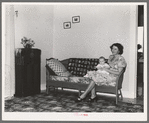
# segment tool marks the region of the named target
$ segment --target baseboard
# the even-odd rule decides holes
[[[9,96],[4,98],[5,100],[9,100],[14,98],[14,96]]]
[[[41,86],[41,91],[46,90],[46,84],[41,84],[41,85],[40,88]]]
[[[122,91],[123,97],[128,98],[134,98],[132,99],[136,98],[134,94],[135,93],[131,93],[128,91]]]

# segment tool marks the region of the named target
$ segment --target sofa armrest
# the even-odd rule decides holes
[[[125,66],[118,76],[116,80],[116,85],[117,89],[121,89],[122,88],[122,84],[125,70],[126,70],[126,68]]]

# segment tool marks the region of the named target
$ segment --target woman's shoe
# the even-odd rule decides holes
[[[84,100],[85,100],[85,98],[81,99],[83,98],[78,97],[76,101],[76,102],[80,102]]]
[[[89,98],[89,102],[92,102],[97,101],[97,96],[95,97],[92,99],[93,98]]]

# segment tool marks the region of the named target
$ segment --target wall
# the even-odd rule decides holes
[[[52,57],[53,51],[53,6],[51,5],[41,5],[37,4],[39,5],[15,5],[15,10],[13,11],[18,11],[18,16],[15,15],[15,48],[23,48],[22,44],[19,42],[21,42],[21,38],[25,37],[33,39],[35,42],[35,48],[41,49],[41,90],[44,90],[46,87],[46,71],[45,66],[46,62],[46,58],[48,58]]]
[[[3,30],[2,37],[3,35],[2,50],[2,71],[3,81],[5,81],[5,83],[2,83],[2,87],[6,89],[2,91],[4,92],[3,93],[5,97],[9,97],[13,95],[14,94],[15,82],[15,76],[14,59],[14,48],[15,48],[14,44],[15,40],[14,33],[14,12],[13,14],[14,9],[13,5],[5,5],[7,6],[3,6],[3,21],[2,19],[3,24],[2,27],[3,25]]]
[[[63,5],[15,5],[13,10],[11,11],[13,16],[15,11],[18,11],[18,16],[14,15],[14,21],[15,22],[11,21],[11,25],[15,24],[15,48],[21,48],[23,47],[20,43],[22,37],[25,36],[31,38],[35,41],[35,48],[39,48],[42,52],[41,59],[41,89],[44,90],[46,81],[45,64],[45,59],[50,57],[54,57],[59,59],[63,59],[71,57],[87,57],[94,58],[98,57],[103,54],[107,59],[110,53],[111,53],[109,47],[112,43],[117,42],[124,44],[124,56],[128,64],[127,69],[125,75],[123,87],[123,95],[126,97],[130,97],[134,98],[136,89],[135,81],[136,77],[136,52],[137,18],[137,7],[134,5],[120,5],[116,6],[110,5],[88,5]],[[81,22],[79,23],[72,24],[71,29],[63,29],[63,22],[71,21],[73,16],[77,16],[78,14],[81,18]],[[11,40],[14,39],[10,36]]]
[[[123,44],[124,48],[124,52],[123,56],[124,56],[128,64],[127,69],[125,75],[123,86],[123,93],[125,97],[130,97],[135,98],[136,84],[136,52],[137,18],[137,7],[134,5],[125,4],[127,5],[107,5],[109,4],[104,5],[98,4],[100,5],[89,5],[82,4],[80,5],[56,5],[54,8],[54,35],[53,39],[54,43],[53,45],[54,51],[52,55],[60,60],[67,58],[74,57],[93,58],[97,58],[102,55],[107,58],[111,53],[109,46],[113,43],[116,42]],[[72,21],[72,16],[77,16],[80,15],[80,23],[76,23],[71,25],[71,29],[63,29],[63,22]]]
[[[138,27],[138,45],[139,43],[142,47],[142,48],[137,51],[142,52],[143,52],[144,46],[143,47],[144,44],[144,40],[143,42],[144,38],[143,39],[144,31],[144,27],[143,26],[141,27],[142,26]]]

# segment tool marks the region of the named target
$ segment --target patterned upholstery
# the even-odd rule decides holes
[[[74,75],[82,77],[88,72],[86,71],[95,70],[94,67],[99,63],[99,59],[98,58],[96,59],[89,58],[91,59],[83,58],[70,58],[68,64],[68,68],[67,66],[68,71],[69,71]]]
[[[59,81],[69,82],[67,81],[69,80],[68,77],[56,76],[51,76],[50,74],[49,78],[50,76],[50,80]]]
[[[64,72],[59,72],[58,74],[61,76],[71,76],[72,74],[68,71]]]
[[[49,66],[52,71],[57,75],[62,76],[69,76],[72,74],[68,71],[67,70],[63,64],[56,59],[52,58],[48,60],[47,61],[47,66]]]
[[[73,83],[89,84],[91,81],[90,82],[91,79],[87,77],[75,77],[77,76],[72,77],[71,76],[69,77],[68,77],[64,76],[66,77],[58,76],[51,76],[50,74],[50,79],[54,81],[68,82]],[[102,82],[97,85],[98,86],[110,86],[114,87],[116,84],[116,82]]]
[[[56,75],[54,76],[58,75],[46,64],[46,66],[45,66],[48,71],[49,71],[50,75]]]
[[[53,71],[58,72],[66,72],[67,70],[61,62],[60,62],[56,59],[53,58],[49,60],[48,59],[47,64]]]

